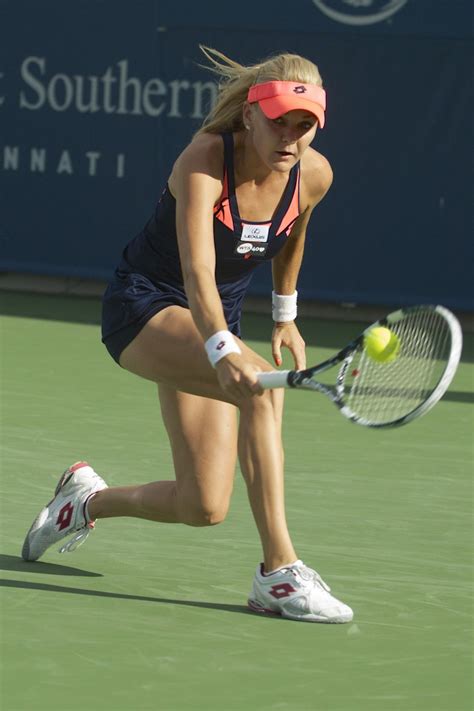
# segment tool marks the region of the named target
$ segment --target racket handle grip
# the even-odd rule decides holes
[[[281,371],[277,371],[263,372],[257,374],[258,380],[264,389],[268,389],[290,387],[288,383],[288,374],[292,371],[286,370]]]

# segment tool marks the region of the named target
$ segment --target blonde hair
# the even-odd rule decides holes
[[[206,68],[219,76],[217,101],[203,122],[196,135],[204,133],[217,133],[243,130],[242,106],[247,99],[248,90],[253,85],[270,81],[292,81],[322,86],[322,80],[317,66],[309,60],[298,55],[289,53],[281,53],[267,58],[256,64],[248,66],[241,65],[217,50],[201,45],[201,50],[212,65]]]

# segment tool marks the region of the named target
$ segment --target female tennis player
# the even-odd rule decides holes
[[[97,518],[131,516],[162,522],[204,526],[223,522],[230,502],[237,456],[247,485],[249,500],[262,545],[263,561],[256,571],[248,603],[252,610],[310,622],[346,622],[352,619],[352,610],[334,597],[320,576],[299,559],[290,537],[285,516],[283,458],[281,431],[284,390],[262,390],[256,374],[273,368],[240,338],[241,305],[255,268],[271,259],[273,278],[273,316],[272,353],[276,364],[281,365],[281,347],[290,349],[296,369],[305,368],[305,344],[295,323],[297,308],[297,282],[310,215],[330,187],[333,174],[326,158],[309,146],[325,120],[325,94],[318,69],[311,61],[296,55],[283,53],[251,66],[242,66],[214,49],[201,48],[220,78],[218,100],[196,135],[176,160],[166,187],[148,224],[126,247],[103,301],[103,342],[114,359],[123,368],[158,385],[160,405],[173,453],[175,480],[110,489],[86,462],[77,462],[61,476],[52,501],[41,511],[27,535],[22,553],[24,560],[37,560],[49,546],[73,532],[77,533],[61,550],[71,550],[84,540]]]

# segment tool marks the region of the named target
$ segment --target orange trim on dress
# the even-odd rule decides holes
[[[284,231],[288,237],[294,224],[300,215],[300,182],[301,172],[298,171],[297,181],[289,207],[282,219],[280,224],[274,234],[279,235]],[[227,169],[224,174],[222,195],[218,203],[214,208],[214,217],[231,230],[235,231],[234,221],[230,205]],[[248,221],[242,220],[243,223],[252,224]]]
[[[301,171],[298,171],[297,182],[289,207],[276,231],[276,236],[284,232],[285,232],[288,237],[294,224],[300,214],[300,181]]]

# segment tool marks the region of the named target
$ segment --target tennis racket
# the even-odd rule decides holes
[[[437,403],[446,391],[455,373],[460,360],[462,345],[462,332],[459,322],[449,310],[442,306],[425,305],[403,308],[374,323],[333,357],[314,367],[299,371],[291,370],[260,373],[258,379],[264,389],[285,387],[315,391],[328,395],[342,414],[351,421],[364,426],[377,428],[401,426],[426,413]],[[400,345],[396,358],[390,362],[381,363],[374,360],[369,356],[364,345],[365,335],[376,326],[388,328],[398,337]],[[314,377],[334,367],[338,368],[334,386],[324,384]]]

